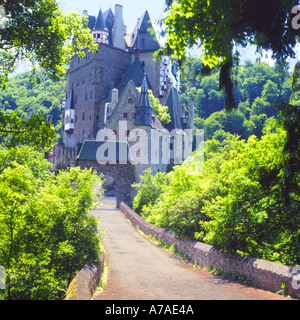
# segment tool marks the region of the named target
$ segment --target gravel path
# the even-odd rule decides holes
[[[106,232],[104,239],[104,245],[106,252],[106,262],[108,266],[108,280],[101,293],[95,296],[93,300],[279,300],[286,299],[276,294],[243,285],[229,280],[225,280],[221,277],[215,276],[208,272],[199,268],[195,270],[193,264],[189,263],[161,248],[142,236],[126,219],[124,215],[117,209],[113,209],[115,204],[110,201],[106,200],[102,209],[92,211],[93,215],[100,219],[100,228]]]

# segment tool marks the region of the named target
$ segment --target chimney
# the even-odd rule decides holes
[[[88,15],[88,10],[83,10],[82,15]]]
[[[120,49],[125,50],[125,41],[124,37],[125,29],[123,18],[123,6],[118,4],[116,4],[115,7],[115,12],[114,25],[112,31],[112,38],[113,46]]]
[[[117,104],[118,102],[118,90],[114,88],[111,93],[111,103],[113,104]]]

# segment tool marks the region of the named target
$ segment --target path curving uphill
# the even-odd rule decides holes
[[[94,300],[283,300],[288,299],[276,294],[251,287],[216,276],[202,269],[194,269],[193,264],[187,262],[153,243],[141,235],[126,219],[124,215],[116,208],[114,201],[106,199],[101,210],[93,210],[92,215],[100,219],[99,227],[106,232],[103,240],[106,253],[106,261],[108,268],[108,277],[107,282],[100,294],[94,296]]]

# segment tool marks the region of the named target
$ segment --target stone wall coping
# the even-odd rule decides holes
[[[300,289],[293,288],[293,277],[295,276],[292,272],[292,267],[277,263],[251,257],[237,256],[224,253],[211,245],[195,241],[187,240],[172,232],[153,225],[147,222],[130,208],[125,202],[120,202],[120,210],[130,221],[134,227],[137,227],[147,235],[152,235],[157,239],[171,245],[175,245],[175,249],[186,255],[200,266],[215,269],[222,269],[226,272],[232,272],[236,274],[244,276],[254,284],[262,289],[274,292],[281,290],[283,284],[285,293],[295,298],[300,298]]]
[[[68,288],[66,295],[66,300],[91,300],[93,294],[99,283],[102,274],[104,269],[104,255],[102,253],[100,263],[87,263],[76,275],[71,282]]]

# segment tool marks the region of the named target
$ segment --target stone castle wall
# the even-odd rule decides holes
[[[97,161],[91,160],[78,160],[78,164],[81,169],[89,169],[91,168],[97,172],[98,174],[102,173],[111,177],[114,181],[116,185],[117,199],[117,204],[119,205],[121,201],[125,201],[127,203],[131,202],[131,163],[123,164],[110,164],[100,165]]]

